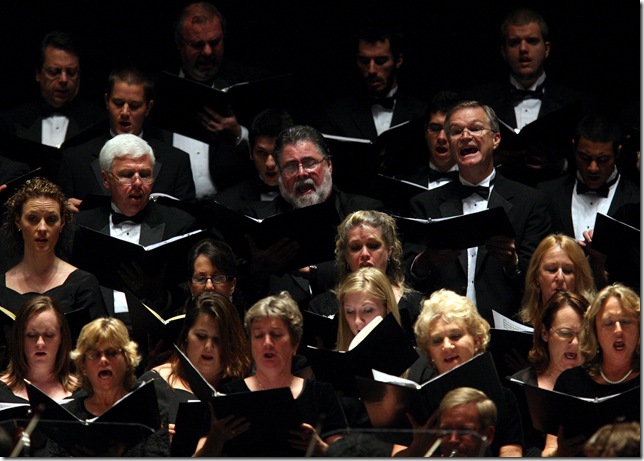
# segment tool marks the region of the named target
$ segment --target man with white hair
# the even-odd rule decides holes
[[[195,228],[195,219],[188,213],[149,200],[154,178],[153,174],[155,157],[151,147],[146,141],[133,134],[120,134],[106,142],[99,155],[99,162],[103,184],[110,194],[110,201],[91,209],[79,211],[76,221],[78,225],[90,228],[119,239],[147,246],[189,232]],[[140,274],[130,287],[137,297],[144,299],[160,313],[170,307],[170,296],[163,286],[150,280]],[[120,317],[128,325],[130,324],[124,293],[117,291],[102,289],[109,315]]]

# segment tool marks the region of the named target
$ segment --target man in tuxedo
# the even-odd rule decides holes
[[[69,201],[76,212],[83,198],[90,194],[109,195],[104,185],[99,160],[99,153],[106,142],[112,137],[120,134],[129,133],[143,138],[150,144],[155,156],[152,192],[167,194],[183,201],[191,201],[195,199],[195,188],[190,166],[190,160],[188,154],[154,137],[157,130],[151,127],[144,127],[144,123],[154,106],[153,91],[153,80],[140,70],[135,68],[120,68],[112,71],[109,76],[105,101],[108,117],[109,126],[103,126],[97,136],[77,146],[71,147],[63,151],[58,181],[65,194],[70,197]]]
[[[155,157],[151,147],[146,141],[133,134],[119,134],[106,142],[99,155],[99,160],[103,185],[109,193],[110,199],[103,204],[87,210],[81,210],[77,215],[77,224],[120,239],[147,246],[194,230],[195,221],[193,217],[184,211],[166,206],[150,200],[150,195],[154,178]],[[127,285],[137,297],[159,312],[164,312],[171,308],[172,300],[169,292],[153,274],[147,274],[133,264],[125,273]],[[102,288],[109,314],[120,318],[130,325],[126,300],[123,292]],[[73,253],[84,250],[74,247]]]
[[[263,218],[291,210],[330,201],[334,206],[341,220],[354,211],[363,210],[383,210],[383,203],[370,197],[346,193],[333,186],[331,158],[322,134],[312,127],[297,125],[280,132],[275,145],[275,157],[279,172],[278,180],[280,195],[269,202],[255,202],[250,204],[243,210],[247,215],[258,218]],[[325,291],[336,284],[333,261],[300,269],[297,274],[287,274],[281,277],[275,275],[296,252],[297,243],[290,241],[280,241],[265,251],[256,252],[253,256],[252,271],[258,279],[263,277],[268,286],[268,294],[274,294],[286,289],[300,305],[301,310],[305,308],[312,295]]]
[[[277,108],[268,108],[257,115],[254,119],[249,133],[250,149],[250,158],[253,162],[257,171],[257,177],[248,179],[223,190],[215,195],[215,200],[234,210],[241,211],[248,202],[272,200],[279,195],[278,181],[279,173],[274,153],[277,136],[284,130],[294,125],[293,117],[285,110]]]
[[[519,310],[524,279],[523,274],[535,248],[550,231],[551,227],[545,195],[535,189],[510,180],[498,174],[494,167],[493,156],[501,141],[498,119],[492,109],[475,101],[463,101],[455,106],[446,116],[445,127],[451,151],[459,167],[459,179],[441,187],[421,193],[410,200],[411,216],[418,218],[441,218],[466,214],[500,206],[504,208],[515,231],[515,237],[495,236],[488,240],[484,246],[470,248],[465,251],[449,249],[435,249],[412,243],[405,244],[405,260],[416,288],[425,293],[430,293],[440,288],[450,289],[472,300],[483,317],[493,324],[492,309],[510,318]]]
[[[252,176],[253,172],[252,164],[248,160],[248,129],[239,123],[234,113],[221,114],[209,107],[204,107],[200,113],[198,123],[205,130],[207,141],[196,139],[173,132],[167,139],[172,145],[188,153],[190,157],[197,198],[212,198],[218,192]],[[235,83],[256,80],[265,76],[259,70],[229,62],[224,60],[224,49],[226,26],[226,20],[219,10],[209,1],[190,1],[182,9],[176,22],[174,35],[181,62],[179,76],[218,89],[224,89]]]
[[[533,186],[537,181],[560,176],[568,170],[566,155],[562,150],[562,141],[567,142],[574,129],[574,125],[581,117],[581,113],[590,109],[593,104],[593,98],[581,91],[567,87],[551,77],[547,78],[545,66],[551,50],[548,26],[542,15],[533,10],[521,8],[508,12],[501,25],[500,32],[500,52],[509,70],[508,80],[488,82],[462,91],[463,95],[470,99],[477,100],[492,107],[501,121],[517,132],[529,124],[548,115],[578,103],[580,107],[579,116],[570,124],[557,126],[558,131],[569,130],[564,137],[548,130],[539,137],[529,140],[529,145],[518,148],[503,143],[497,154],[496,164],[504,164],[502,172],[507,176]]]
[[[42,39],[39,59],[35,71],[35,79],[40,89],[40,98],[36,101],[27,102],[2,112],[0,118],[2,136],[15,136],[54,147],[58,147],[85,129],[105,119],[105,115],[98,106],[82,100],[78,97],[81,80],[81,72],[79,52],[74,40],[68,33],[53,30]]]
[[[357,43],[356,64],[360,80],[360,87],[357,93],[348,95],[333,102],[324,110],[317,127],[322,133],[347,137],[375,140],[377,136],[389,128],[423,116],[426,107],[424,103],[406,92],[399,85],[398,74],[403,63],[402,34],[378,25],[370,25],[359,30]]]
[[[617,122],[602,114],[594,113],[588,115],[578,124],[573,142],[576,174],[538,184],[537,188],[546,193],[550,198],[550,212],[554,231],[562,232],[580,241],[584,242],[584,232],[589,231],[593,228],[597,212],[614,217],[618,209],[628,203],[640,203],[640,187],[630,179],[622,175],[616,165],[621,148],[621,133]]]
[[[461,100],[457,93],[450,91],[440,91],[433,96],[428,106],[425,116],[425,137],[429,154],[429,161],[426,167],[406,175],[400,175],[399,179],[412,182],[429,189],[434,189],[458,178],[458,167],[449,147],[448,140],[444,128],[444,122],[448,111]]]

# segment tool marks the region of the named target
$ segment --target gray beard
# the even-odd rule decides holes
[[[280,177],[278,182],[281,195],[285,200],[295,208],[303,208],[312,205],[322,203],[327,200],[331,193],[332,189],[332,177],[331,173],[327,168],[322,184],[311,193],[304,195],[297,195],[286,190]],[[298,186],[305,184],[310,184],[315,186],[311,178],[296,181],[293,186],[293,190],[296,190]]]

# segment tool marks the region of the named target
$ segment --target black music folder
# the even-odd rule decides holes
[[[408,173],[427,164],[428,153],[424,136],[424,116],[402,123],[385,130],[374,140],[333,135],[323,133],[326,142],[332,157],[333,167],[333,181],[342,191],[366,195],[370,195],[376,189],[375,178],[379,173],[391,176]]]
[[[14,136],[0,136],[0,155],[12,160],[26,164],[32,170],[40,169],[38,175],[56,182],[62,155],[60,149],[37,142]]]
[[[332,316],[328,316],[312,312],[304,309],[302,313],[304,321],[303,330],[303,344],[318,347],[318,339],[322,341],[324,347],[328,349],[333,349],[337,343],[338,320],[339,315],[337,313]]]
[[[372,376],[372,368],[393,375],[400,375],[418,359],[418,354],[402,329],[391,313],[382,320],[371,329],[366,328],[361,331],[364,335],[354,348],[347,351],[320,349],[308,345],[303,352],[307,357],[317,380],[331,383],[337,391],[341,391],[346,395],[356,396],[358,391],[355,380],[355,376]]]
[[[159,275],[167,285],[173,285],[185,281],[185,263],[189,250],[194,244],[208,235],[207,230],[198,230],[174,237],[158,243],[146,246],[119,239],[84,226],[79,226],[74,242],[74,249],[72,253],[72,263],[78,267],[95,275],[102,286],[113,289],[124,291],[125,285],[118,273],[122,264],[136,262],[146,273]]]
[[[240,123],[249,125],[257,114],[268,107],[286,107],[291,89],[292,74],[284,74],[235,84],[225,89],[218,89],[166,72],[162,72],[159,77],[157,85],[157,95],[153,117],[155,124],[164,129],[207,142],[211,141],[210,135],[199,123],[197,114],[202,111],[204,106],[209,107],[225,117],[234,113]]]
[[[377,174],[374,180],[374,187],[372,192],[372,196],[380,200],[385,204],[385,208],[395,214],[406,216],[410,214],[409,203],[410,199],[415,196],[428,190],[427,185],[423,186],[412,182],[388,176],[381,174]]]
[[[491,339],[488,349],[493,358],[498,375],[502,378],[510,376],[519,371],[511,368],[506,359],[506,355],[518,354],[527,361],[528,354],[533,345],[533,334],[529,332],[492,328],[490,329]]]
[[[335,258],[335,240],[337,233],[337,226],[342,222],[332,200],[302,208],[297,208],[261,219],[251,217],[213,201],[209,206],[216,217],[216,228],[238,256],[250,259],[250,250],[245,234],[250,235],[255,241],[259,249],[265,249],[285,237],[298,242],[299,246],[297,253],[287,264],[284,271],[289,272],[307,266],[331,260]]]
[[[533,426],[536,430],[556,436],[561,425],[567,438],[580,434],[588,438],[603,425],[615,422],[619,419],[626,421],[640,421],[640,388],[639,386],[624,392],[599,398],[584,398],[523,383],[515,379],[511,379],[512,382],[523,387]]]
[[[501,139],[500,149],[514,151],[520,151],[536,149],[542,152],[549,152],[553,155],[562,155],[570,150],[575,128],[583,116],[581,102],[574,102],[547,114],[526,125],[519,132],[503,121],[499,120]]]
[[[452,389],[465,386],[475,388],[483,392],[496,403],[500,412],[505,406],[505,397],[491,356],[488,352],[478,355],[466,362],[422,384],[387,374],[374,372],[372,378],[357,376],[356,381],[361,397],[374,428],[412,429],[405,413],[411,413],[419,424],[424,424],[437,408],[445,395]],[[404,444],[409,444],[411,434],[398,434],[399,439],[391,441]]]
[[[607,256],[620,257],[624,257],[634,249],[640,247],[640,230],[602,213],[597,213],[594,227],[591,248]]]
[[[65,449],[71,452],[75,446],[83,446],[95,451],[100,451],[101,447],[108,447],[115,443],[121,443],[130,448],[142,441],[148,436],[161,427],[161,422],[154,384],[151,379],[127,394],[118,401],[108,410],[100,416],[89,420],[80,419],[59,403],[31,384],[27,384],[27,390],[32,409],[42,409],[40,416],[39,429]]]
[[[393,215],[396,220],[399,231],[404,237],[405,241],[424,244],[431,248],[446,249],[465,249],[482,245],[485,241],[494,236],[515,237],[515,231],[504,208],[499,206],[473,213],[441,218],[430,218],[426,219],[406,217]]]
[[[156,311],[142,302],[130,291],[126,289],[125,294],[133,330],[133,336],[137,343],[141,345],[148,344],[148,334],[151,338],[152,344],[155,344],[161,340],[167,345],[175,343],[184,324],[185,314],[180,314],[164,320]]]

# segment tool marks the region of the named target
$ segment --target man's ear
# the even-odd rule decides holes
[[[404,60],[404,58],[403,53],[399,53],[398,57],[395,60],[395,68],[398,69],[400,68]]]
[[[148,117],[155,103],[154,99],[150,99],[147,104],[147,108],[145,113],[145,117]]]
[[[484,434],[487,438],[487,444],[490,446],[494,438],[495,431],[495,427],[494,425],[490,425],[487,429]]]
[[[108,174],[105,170],[101,170],[101,175],[103,182],[104,187],[109,191],[111,191],[111,186],[108,179]]]

